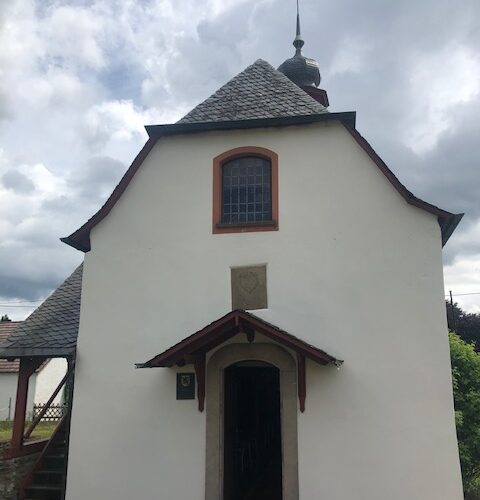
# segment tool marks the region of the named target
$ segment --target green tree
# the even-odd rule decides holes
[[[449,335],[451,356],[457,431],[464,486],[467,499],[480,499],[480,353],[476,352],[474,346],[461,339],[457,334],[452,333]]]
[[[476,313],[467,313],[460,308],[457,303],[453,303],[453,309],[449,301],[446,301],[448,325],[450,331],[455,331],[462,339],[468,343],[475,342],[477,351],[480,351],[480,314]]]
[[[0,319],[0,322],[10,322],[12,321],[8,316],[7,314],[3,315],[2,315]]]

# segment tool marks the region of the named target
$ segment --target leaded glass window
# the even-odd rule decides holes
[[[261,157],[245,156],[224,163],[222,169],[222,223],[226,224],[251,223],[257,223],[272,220],[271,166],[270,161]]]

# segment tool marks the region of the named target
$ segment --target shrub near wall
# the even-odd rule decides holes
[[[450,344],[457,430],[464,488],[467,500],[480,500],[480,353],[476,351],[474,345],[464,342],[458,335],[450,333]]]

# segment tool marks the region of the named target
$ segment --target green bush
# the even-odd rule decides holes
[[[467,343],[454,333],[449,333],[454,394],[457,430],[464,488],[467,498],[480,498],[480,353],[476,352],[474,345]]]

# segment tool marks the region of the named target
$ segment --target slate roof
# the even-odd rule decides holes
[[[0,322],[0,350],[7,340],[10,334],[15,330],[17,325],[21,322],[7,321]],[[19,370],[19,361],[9,361],[0,359],[0,373],[17,373]]]
[[[211,122],[244,120],[281,117],[302,116],[329,112],[325,108],[284,75],[275,69],[266,61],[259,59],[225,84],[211,96],[197,106],[177,123]]]
[[[25,320],[18,323],[16,327],[10,334],[8,339],[4,345],[0,347],[0,358],[34,357],[38,356],[53,357],[65,357],[75,353],[79,322],[83,263]]]

